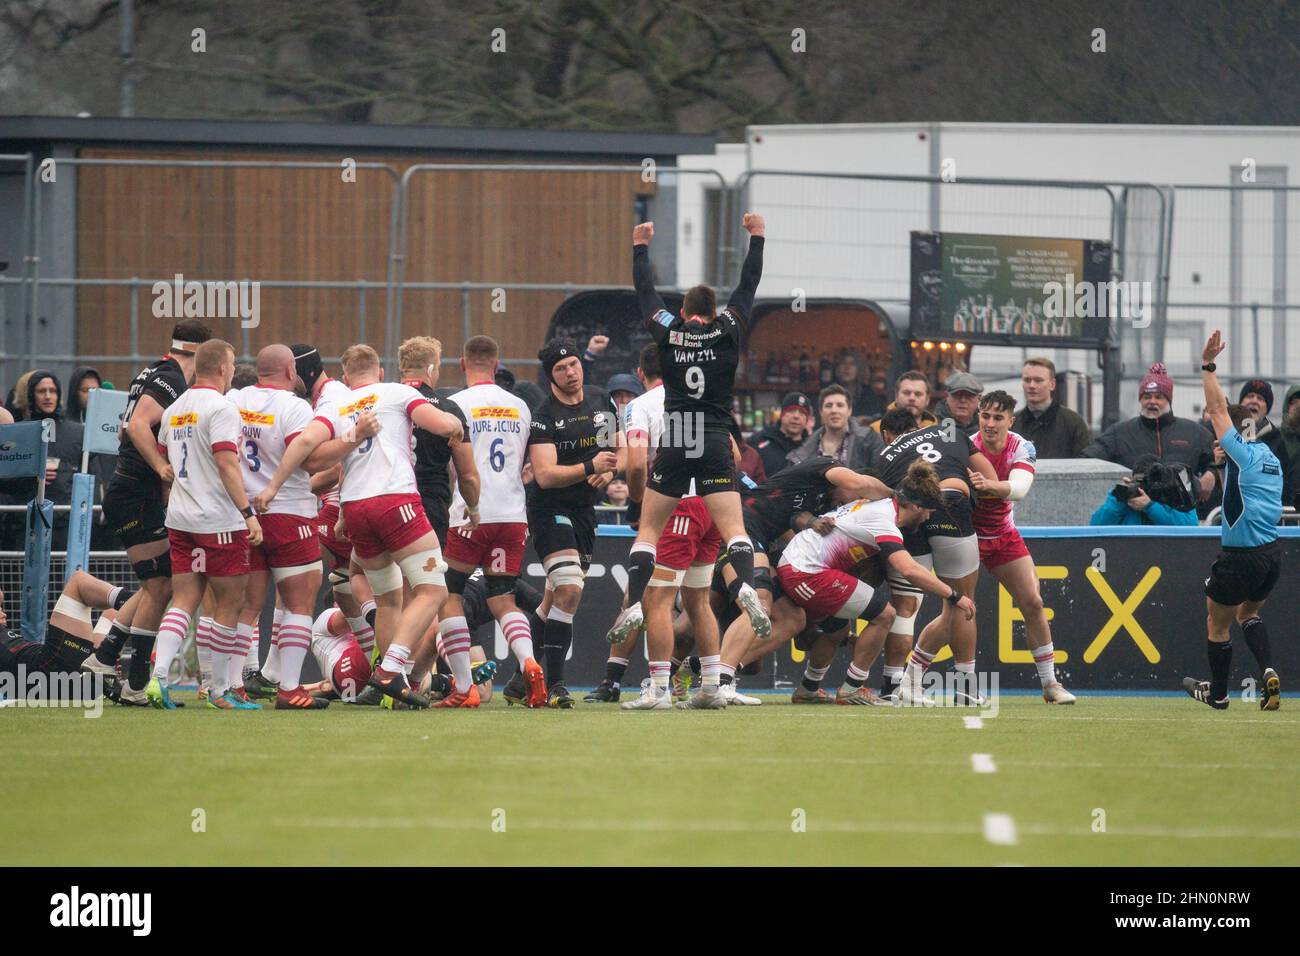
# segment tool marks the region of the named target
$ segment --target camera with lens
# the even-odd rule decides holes
[[[1120,482],[1112,489],[1112,493],[1120,502],[1127,502],[1143,493],[1153,501],[1160,503],[1179,511],[1189,511],[1197,506],[1191,478],[1186,467],[1180,463],[1168,463],[1149,455],[1138,461],[1129,482]]]

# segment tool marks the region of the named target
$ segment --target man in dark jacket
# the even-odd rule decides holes
[[[796,464],[816,455],[827,455],[841,464],[858,471],[873,465],[879,452],[885,447],[878,431],[861,427],[852,419],[847,392],[841,385],[831,385],[820,391],[818,404],[821,416],[821,424],[800,447],[791,452],[787,458],[787,464]]]
[[[82,451],[83,427],[81,423],[66,420],[62,411],[62,387],[54,373],[44,370],[35,370],[27,381],[27,421],[53,420],[53,439],[47,443],[47,461],[45,497],[55,504],[69,504],[71,500],[72,476],[80,467]],[[38,479],[7,479],[3,489],[15,502],[24,504],[35,498]],[[52,538],[54,551],[65,549],[68,519],[67,512],[56,513]],[[25,522],[23,514],[9,515],[12,535],[14,520],[20,529]]]
[[[774,475],[786,466],[788,455],[804,442],[812,415],[811,404],[806,395],[800,392],[791,392],[784,397],[779,422],[766,426],[753,436],[753,446],[760,456],[766,475]]]
[[[65,401],[65,418],[70,422],[85,423],[90,391],[103,386],[102,376],[97,368],[84,366],[75,368],[71,376]],[[108,483],[116,466],[117,456],[103,453],[94,453],[89,456],[88,471],[95,476],[94,501],[101,506]],[[111,530],[103,523],[102,513],[96,513],[92,520],[91,550],[111,550],[116,547]],[[81,467],[78,459],[76,467]]]
[[[1016,413],[1012,429],[1034,444],[1040,459],[1081,457],[1089,441],[1089,429],[1082,417],[1072,410],[1061,405],[1055,398],[1057,375],[1054,362],[1044,357],[1033,357],[1026,360],[1022,369],[1022,386],[1027,404]]]
[[[1091,442],[1083,451],[1084,456],[1115,462],[1132,470],[1143,455],[1151,454],[1166,462],[1183,464],[1198,483],[1198,501],[1207,498],[1215,487],[1213,437],[1199,422],[1175,417],[1171,409],[1173,384],[1164,363],[1154,363],[1141,381],[1139,389],[1140,414],[1134,418],[1116,423]]]
[[[948,376],[944,384],[947,396],[935,406],[934,412],[940,424],[952,419],[957,430],[968,436],[974,435],[979,428],[978,402],[984,388],[975,376],[968,372],[958,371]]]
[[[1280,429],[1281,439],[1281,451],[1277,453],[1280,460],[1284,461],[1284,480],[1283,503],[1289,506],[1297,506],[1297,500],[1300,496],[1300,385],[1293,385],[1286,391]]]

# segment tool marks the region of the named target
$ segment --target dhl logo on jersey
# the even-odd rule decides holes
[[[519,409],[512,407],[484,406],[486,407],[477,407],[472,409],[472,417],[475,419],[486,418],[492,418],[519,419]]]
[[[182,414],[170,416],[169,423],[171,427],[179,427],[187,425],[195,425],[198,421],[198,415],[194,412],[190,412]]]
[[[353,403],[339,407],[339,416],[343,417],[373,409],[377,402],[378,396],[374,393],[358,399]]]
[[[275,421],[275,416],[241,409],[240,413],[243,423],[257,425],[273,425]]]
[[[854,545],[849,547],[848,554],[854,563],[864,561],[871,557],[871,553],[866,548]]]

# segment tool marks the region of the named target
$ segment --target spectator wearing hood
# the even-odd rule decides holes
[[[47,464],[44,495],[54,504],[70,504],[73,474],[79,469],[82,452],[83,428],[81,423],[66,420],[62,410],[62,386],[54,374],[45,370],[35,370],[27,376],[25,400],[26,421],[52,420],[53,424],[53,439],[47,443]],[[24,504],[36,497],[38,482],[35,478],[5,480],[3,490],[19,503]],[[56,550],[66,548],[67,512],[55,514],[53,546]],[[9,515],[19,519],[20,530],[25,520],[22,515]]]
[[[1196,481],[1198,502],[1207,499],[1215,487],[1213,437],[1199,422],[1175,417],[1171,409],[1173,384],[1164,363],[1154,363],[1141,381],[1139,387],[1140,412],[1136,417],[1115,423],[1085,447],[1082,455],[1121,464],[1132,471],[1143,455],[1153,455],[1165,463],[1182,463]]]
[[[631,400],[645,393],[645,388],[635,374],[625,373],[620,373],[610,377],[605,387],[617,411],[619,423],[623,421],[625,407]]]
[[[1249,411],[1255,427],[1255,440],[1265,444],[1279,459],[1282,442],[1281,430],[1266,416],[1271,412],[1274,400],[1273,388],[1267,381],[1260,379],[1253,379],[1242,384],[1239,394],[1239,403]],[[1282,461],[1285,470],[1287,461]]]
[[[102,377],[99,371],[93,367],[82,366],[74,369],[69,381],[64,407],[64,416],[68,421],[84,423],[89,397],[89,392],[93,389],[102,387]]]
[[[1284,465],[1284,482],[1283,501],[1284,505],[1299,507],[1296,500],[1300,498],[1300,385],[1293,385],[1286,391],[1279,432],[1281,436],[1280,449],[1276,453]]]
[[[82,367],[75,368],[70,379],[64,405],[66,421],[84,424],[88,407],[90,390],[104,386],[101,374],[95,367]],[[88,461],[88,472],[95,477],[95,501],[102,506],[103,498],[117,461],[117,455],[102,453],[92,453]],[[116,547],[113,534],[103,523],[102,512],[92,520],[92,550],[111,550]]]

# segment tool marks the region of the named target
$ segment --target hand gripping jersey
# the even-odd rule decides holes
[[[842,506],[827,515],[835,520],[836,528],[825,536],[811,528],[798,533],[786,547],[781,562],[805,573],[814,573],[826,570],[848,571],[863,561],[879,553],[886,558],[894,551],[903,549],[902,534],[897,525],[897,507],[892,497],[869,502],[863,499]]]
[[[991,463],[999,480],[1006,481],[1014,469],[1024,469],[1033,475],[1036,467],[1036,452],[1034,444],[1013,431],[1008,433],[1002,452],[995,454],[989,451],[985,446],[982,432],[977,432],[973,440],[976,447]],[[990,495],[979,495],[973,514],[973,522],[977,535],[981,538],[996,538],[1015,529],[1013,518],[1013,504],[1010,500]]]
[[[647,467],[653,464],[656,453],[661,446],[665,428],[665,407],[666,393],[662,382],[624,405],[624,430],[627,441],[632,442],[635,437],[638,443],[645,442],[647,449]],[[685,498],[697,495],[693,478]]]
[[[414,426],[410,416],[412,411],[428,401],[409,385],[381,382],[350,390],[348,397],[339,404],[330,403],[321,409],[316,417],[327,424],[335,437],[353,427],[364,411],[372,411],[379,419],[382,429],[378,434],[366,439],[343,459],[340,486],[340,501],[345,503],[383,496],[417,493],[413,462],[412,437]]]
[[[128,394],[128,402],[123,415],[123,426],[130,420],[141,397],[148,395],[164,409],[173,404],[187,389],[186,378],[179,364],[172,357],[166,357],[140,371],[132,382]],[[123,427],[119,432],[120,445],[116,471],[124,476],[143,479],[150,482],[157,488],[160,484],[158,476],[140,454]],[[161,424],[153,430],[156,438],[160,432]]]
[[[527,523],[525,492],[521,474],[530,438],[532,419],[526,402],[492,382],[479,382],[452,395],[450,401],[462,411],[467,422],[466,439],[471,443],[480,481],[480,523]],[[467,523],[465,503],[457,488],[451,504],[450,526],[456,527]]]
[[[832,486],[825,476],[830,469],[841,466],[839,462],[828,456],[818,455],[785,468],[754,489],[742,491],[742,504],[747,517],[762,534],[767,542],[773,542],[791,528],[791,519],[799,512],[806,511],[821,515],[825,510]]]
[[[238,410],[224,395],[209,386],[194,386],[164,411],[159,437],[175,476],[167,506],[166,526],[171,529],[203,534],[246,530],[246,522],[227,494],[215,462],[215,452],[225,450],[238,454],[241,438],[241,424]]]
[[[550,391],[546,399],[533,410],[529,444],[546,443],[555,445],[558,465],[570,465],[588,462],[603,450],[617,451],[617,416],[605,392],[598,388],[586,386],[582,402],[573,405],[562,402]],[[543,489],[534,481],[526,488],[529,500],[550,509],[590,509],[601,499],[603,493],[583,480],[567,486]]]
[[[238,409],[242,427],[241,456],[245,489],[250,500],[265,488],[280,465],[286,447],[312,419],[312,411],[307,402],[285,389],[252,386],[227,392],[226,398]],[[310,489],[309,477],[305,470],[299,469],[284,482],[269,509],[270,513],[312,517],[317,513],[316,500]]]
[[[891,488],[896,488],[906,475],[908,467],[918,459],[927,461],[934,467],[939,481],[950,478],[958,478],[969,484],[968,472],[971,452],[979,451],[972,438],[954,428],[950,430],[941,425],[934,425],[910,432],[898,438],[878,453],[875,468],[883,482]]]

